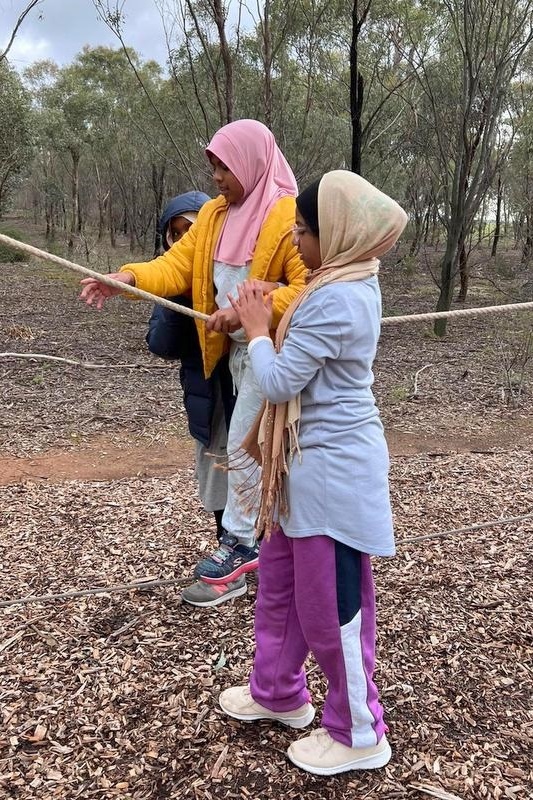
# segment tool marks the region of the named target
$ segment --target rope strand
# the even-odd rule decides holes
[[[9,237],[0,233],[0,242],[40,259],[52,262],[71,270],[93,278],[104,284],[118,289],[122,292],[144,299],[162,306],[181,314],[203,320],[209,319],[209,315],[175,303],[164,298],[157,296],[133,286],[128,286],[105,275],[65,259]]]
[[[137,288],[128,286],[105,275],[50,253],[14,239],[4,234],[0,234],[0,242],[40,259],[53,262],[69,269],[94,278],[102,283],[119,289],[123,292],[147,300],[182,314],[206,321],[210,316],[193,309],[174,303],[166,299]],[[382,318],[382,325],[393,325],[410,322],[431,321],[442,318],[456,318],[480,316],[495,313],[513,313],[526,310],[533,310],[533,301],[529,302],[499,305],[467,309],[461,309],[437,312],[431,312],[409,315],[390,316]]]
[[[381,321],[381,325],[392,325],[407,322],[411,322],[430,321],[443,318],[459,318],[472,316],[479,316],[491,314],[517,312],[527,310],[533,310],[533,301],[531,302],[517,303],[474,308],[470,309],[461,309],[438,312],[431,312],[408,315],[391,316],[383,317]]]

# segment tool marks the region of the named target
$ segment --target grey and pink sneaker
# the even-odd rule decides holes
[[[246,594],[247,588],[245,577],[243,576],[234,581],[226,583],[210,584],[200,580],[187,587],[182,591],[181,598],[183,602],[199,607],[210,607],[219,605],[227,601]]]

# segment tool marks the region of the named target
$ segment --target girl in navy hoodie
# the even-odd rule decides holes
[[[161,358],[180,360],[180,378],[190,434],[194,438],[196,446],[196,469],[200,498],[205,509],[214,514],[217,528],[217,537],[219,541],[224,531],[222,520],[227,494],[227,474],[224,470],[215,468],[216,461],[224,461],[226,457],[227,432],[235,399],[232,379],[229,371],[227,355],[222,358],[209,378],[205,379],[201,351],[194,319],[158,305],[154,305],[146,339],[150,351]],[[190,191],[172,198],[165,207],[158,226],[158,232],[162,240],[162,246],[165,252],[185,234],[196,220],[199,210],[210,198],[202,192]],[[190,296],[180,295],[169,298],[177,303],[188,307],[192,306]]]

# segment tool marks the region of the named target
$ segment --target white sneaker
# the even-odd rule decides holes
[[[337,741],[331,737],[327,730],[321,728],[313,731],[310,735],[291,744],[287,752],[289,759],[297,766],[304,770],[317,775],[332,775],[351,770],[375,769],[385,766],[389,761],[392,755],[390,745],[384,735],[377,745],[364,748],[351,748]]]
[[[274,712],[255,702],[252,697],[248,685],[229,688],[223,691],[219,698],[219,704],[222,710],[229,716],[242,721],[269,720],[280,722],[292,728],[303,728],[311,723],[315,715],[315,710],[311,703],[307,703],[294,710],[283,712]]]

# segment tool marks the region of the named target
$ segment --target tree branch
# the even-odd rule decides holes
[[[31,10],[43,0],[31,0],[25,9],[20,15],[14,28],[12,34],[8,43],[4,51],[0,53],[0,63],[6,58],[13,44],[18,31],[24,20]]]
[[[97,364],[45,354],[37,353],[28,353],[4,352],[0,354],[0,358],[13,359],[21,359],[47,361],[59,362],[88,369],[135,369],[139,370],[150,369],[169,369],[169,366],[162,364],[141,364],[135,363],[125,364],[121,363]]]

